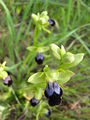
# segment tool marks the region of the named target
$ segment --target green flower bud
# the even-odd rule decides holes
[[[41,16],[47,16],[48,12],[47,14],[47,11],[43,11],[41,14]]]
[[[37,15],[33,14],[32,13],[32,17],[35,23],[39,20],[39,17]]]
[[[32,14],[32,17],[35,23],[35,24],[39,24],[39,26],[43,26],[44,27],[49,25],[48,21],[49,17],[47,14],[47,11],[42,12],[40,15],[39,12],[36,16],[36,14]]]
[[[63,57],[66,52],[64,47],[65,46],[61,45],[61,56]]]

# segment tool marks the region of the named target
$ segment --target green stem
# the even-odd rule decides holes
[[[34,33],[34,46],[38,45],[37,44],[37,41],[40,31],[36,25]]]
[[[22,106],[17,96],[16,95],[14,90],[12,86],[11,89],[11,90],[17,102],[20,106],[21,107]]]
[[[34,36],[34,40],[33,38],[34,46],[38,45],[37,44],[37,41],[40,30],[39,31],[38,26],[35,27]],[[30,51],[27,57],[26,57],[23,63],[25,66],[28,61],[31,55]]]
[[[36,116],[36,120],[39,120],[39,112]]]
[[[38,34],[39,36],[40,31],[36,25],[34,33],[34,38],[33,43],[34,41],[34,46],[38,45],[37,44]],[[30,58],[31,54],[30,52],[27,57],[25,59],[23,63],[25,66],[26,64]]]
[[[26,111],[30,103],[29,102],[28,100],[25,106],[24,111]]]

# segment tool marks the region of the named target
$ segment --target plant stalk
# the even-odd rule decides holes
[[[36,26],[35,29],[34,34],[34,38],[33,43],[35,47],[37,45],[37,41],[40,31],[38,28],[38,26]]]

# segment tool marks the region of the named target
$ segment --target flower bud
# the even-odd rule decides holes
[[[33,14],[32,13],[32,17],[35,22],[37,22],[39,19],[37,15]]]

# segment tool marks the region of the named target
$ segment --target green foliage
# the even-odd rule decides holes
[[[27,92],[27,96],[30,96],[30,99],[34,94],[39,100],[43,96],[43,92],[39,93],[44,90],[45,87],[48,80],[53,81],[57,81],[60,85],[63,84],[64,93],[62,103],[60,107],[53,108],[53,113],[50,118],[51,119],[59,120],[60,119],[64,120],[85,119],[89,120],[89,107],[88,109],[89,101],[89,89],[90,73],[89,60],[90,62],[89,56],[90,52],[89,48],[90,46],[89,42],[90,36],[89,38],[90,29],[89,31],[90,23],[90,19],[89,15],[90,9],[89,7],[90,1],[80,0],[73,1],[73,0],[68,1],[62,0],[61,1],[57,0],[56,1],[52,0],[45,0],[47,1],[39,0],[34,1],[32,0],[28,1],[22,0],[24,1],[16,0],[18,1],[5,0],[7,1],[0,0],[0,59],[0,64],[3,60],[7,61],[7,66],[5,66],[5,72],[9,71],[13,80],[13,87],[14,91],[13,92],[2,84],[2,81],[0,81],[0,102],[5,109],[0,111],[0,115],[3,114],[0,119],[9,119],[12,117],[7,114],[14,114],[12,111],[13,107],[16,108],[16,113],[14,119],[18,119],[22,116],[22,112],[19,111],[19,108],[22,108],[23,112],[25,115],[23,119],[35,119],[35,115],[37,114],[37,120],[40,115],[41,119],[45,119],[44,114],[47,110],[48,106],[46,100],[44,103],[42,102],[35,108],[31,108],[31,106],[24,100],[19,97],[24,95],[22,94]],[[34,30],[32,23],[31,13],[37,13],[41,11],[47,11],[48,11],[51,18],[55,19],[56,23],[56,27],[48,30],[46,26],[42,29],[47,32],[52,34],[45,33],[36,29],[33,35]],[[36,65],[34,59],[35,55],[39,52],[43,53],[45,58],[44,62],[45,63],[41,66]],[[36,73],[40,73],[44,75],[43,80],[40,79],[41,75],[33,79],[33,75],[38,74]],[[34,46],[29,45],[34,35]],[[27,79],[32,77],[32,82],[27,83]],[[41,72],[44,65],[50,65],[43,68],[43,72]],[[71,105],[76,105],[74,110]],[[74,77],[72,77],[74,74],[72,70],[76,73]],[[41,84],[38,82],[42,81],[45,83]],[[72,53],[67,54],[69,50]],[[84,60],[82,61],[84,54],[85,54]],[[25,50],[26,46],[29,51]],[[20,95],[16,94],[20,91]],[[55,50],[52,48],[56,46]],[[78,67],[77,65],[81,62],[81,63]],[[62,43],[65,47],[61,46]],[[50,44],[54,42],[56,44]],[[76,69],[73,69],[76,65]],[[30,114],[34,112],[36,114]],[[54,55],[51,57],[52,53]],[[79,103],[77,105],[74,103]],[[1,66],[0,69],[1,71]]]
[[[28,50],[31,52],[36,51],[36,53],[43,53],[49,50],[49,49],[48,45],[47,47],[38,47],[34,46],[31,46],[27,47],[27,51]]]
[[[44,69],[44,72],[40,72],[36,73],[29,77],[28,82],[35,84],[40,83],[42,83],[46,81],[52,81],[52,82],[56,80],[56,81],[58,80],[61,85],[65,83],[69,80],[70,80],[70,79],[74,74],[73,72],[69,70],[65,70],[61,69],[52,70],[46,65]],[[62,68],[64,66],[67,68],[75,66],[80,63],[83,58],[83,54],[79,54],[79,58],[78,55],[76,58],[76,55],[71,54],[73,53],[67,52],[65,50],[63,46],[61,50],[57,45],[53,44],[50,45],[50,46],[53,53],[56,58],[58,57],[59,61],[61,57],[62,64],[61,63],[59,67],[60,69],[62,65]]]
[[[57,45],[53,44],[51,44],[51,47],[50,45],[52,52],[53,50],[53,54],[57,59],[61,59],[61,55],[60,51],[61,53],[60,49]]]
[[[80,63],[83,59],[84,55],[83,53],[78,53],[80,54],[72,54],[73,56],[70,55],[69,58],[69,60],[71,56],[71,61],[69,63],[65,62],[62,64],[64,64],[64,68],[69,68],[74,67]]]
[[[60,72],[60,74],[58,80],[61,85],[67,83],[71,78],[74,74],[72,71],[68,70],[61,70],[63,69],[59,70]]]
[[[31,78],[28,79],[28,83],[29,82],[34,84],[41,83],[43,84],[43,82],[45,82],[44,78],[45,80],[45,74],[41,72],[37,72],[39,73],[36,73],[29,77]]]
[[[83,60],[84,54],[82,53],[77,54],[73,54],[69,52],[66,52],[64,47],[62,46],[61,45],[61,49],[56,45],[55,44],[51,44],[50,46],[52,51],[52,53],[56,58],[60,60],[61,64],[60,67],[67,68],[75,67],[77,65]]]

